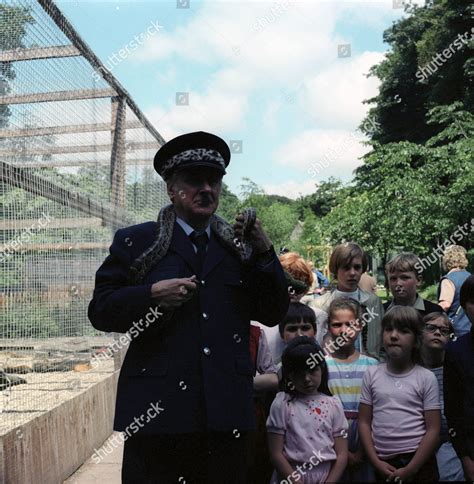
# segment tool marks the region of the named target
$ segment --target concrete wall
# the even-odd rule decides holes
[[[37,483],[42,484],[56,484],[61,483],[86,461],[92,454],[95,448],[99,448],[112,432],[118,372],[117,371],[75,397],[61,404],[51,411],[40,416],[4,435],[0,441],[0,483],[11,484]]]

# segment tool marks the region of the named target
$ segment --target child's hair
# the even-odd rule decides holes
[[[330,326],[331,321],[335,311],[340,310],[348,310],[352,312],[355,320],[360,320],[360,316],[361,312],[360,304],[354,300],[350,298],[344,297],[334,298],[330,304],[327,312],[328,314],[328,326]]]
[[[354,258],[360,257],[362,261],[362,268],[364,273],[367,269],[368,265],[368,258],[366,254],[359,245],[351,242],[343,244],[337,245],[333,251],[330,257],[329,264],[329,269],[334,278],[336,277],[339,269],[349,265]]]
[[[405,253],[401,253],[393,257],[386,265],[386,273],[388,274],[392,273],[396,271],[405,272],[413,272],[419,279],[422,275],[422,270],[423,270],[421,261],[415,254],[406,252]]]
[[[309,371],[314,370],[317,366],[321,367],[321,382],[318,391],[327,395],[332,396],[328,386],[328,370],[325,358],[317,358],[318,361],[314,364],[312,356],[317,354],[324,355],[323,351],[319,344],[312,338],[305,336],[298,336],[290,341],[283,353],[282,358],[282,373],[284,388],[285,392],[293,396],[297,395],[297,391],[291,381],[290,374],[294,372]],[[308,360],[312,361],[312,366],[308,365]]]
[[[423,322],[426,326],[427,323],[433,322],[432,321],[440,319],[448,325],[449,332],[449,336],[451,337],[455,335],[454,327],[451,321],[447,315],[446,313],[437,311],[439,312],[432,312],[428,314],[423,317]]]
[[[298,323],[302,320],[303,322],[311,324],[316,334],[317,329],[316,326],[316,316],[314,311],[308,306],[302,303],[298,302],[290,302],[287,313],[284,319],[279,324],[279,328],[280,336],[283,338],[284,329],[287,324]]]
[[[283,254],[279,258],[280,262],[284,270],[290,274],[294,278],[298,280],[303,282],[308,288],[312,286],[313,280],[313,274],[310,267],[301,255],[295,252],[288,252]]]
[[[460,304],[463,309],[466,310],[466,303],[474,303],[474,275],[470,275],[464,282],[461,287],[460,294]]]
[[[414,363],[421,364],[421,357],[422,335],[424,328],[423,318],[417,310],[409,306],[401,306],[397,305],[389,309],[383,318],[381,323],[382,329],[382,339],[385,328],[407,329],[414,333],[415,337],[415,343],[412,354],[412,359]]]
[[[449,271],[454,268],[458,268],[465,269],[468,265],[467,253],[465,248],[461,246],[457,245],[449,245],[445,250],[442,259],[442,264],[445,270]]]

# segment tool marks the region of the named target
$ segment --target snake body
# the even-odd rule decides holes
[[[135,259],[129,269],[129,283],[136,285],[142,283],[147,273],[165,256],[169,249],[173,233],[176,218],[176,214],[172,205],[167,205],[161,209],[158,215],[155,240],[142,254]],[[222,218],[214,214],[211,218],[210,225],[212,231],[226,248],[239,257],[244,264],[248,264],[252,262],[253,251],[251,243],[247,240],[247,236],[255,223],[256,219],[256,210],[250,207],[243,210],[242,214],[244,215],[243,230],[244,237],[241,240],[236,238],[233,227],[226,221]]]

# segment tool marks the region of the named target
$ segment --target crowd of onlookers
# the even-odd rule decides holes
[[[332,282],[296,252],[281,253],[280,260],[287,277],[291,302],[286,317],[276,327],[265,327],[256,322],[251,325],[251,353],[256,369],[254,381],[255,405],[258,429],[253,435],[249,464],[249,482],[283,483],[419,481],[424,482],[474,480],[474,310],[474,276],[467,271],[468,263],[465,248],[456,245],[446,248],[442,262],[447,274],[440,280],[437,301],[424,300],[419,293],[422,280],[422,263],[413,253],[399,253],[386,264],[385,271],[392,299],[383,304],[376,292],[376,280],[367,273],[369,262],[366,254],[355,242],[336,246],[331,255],[328,267]]]

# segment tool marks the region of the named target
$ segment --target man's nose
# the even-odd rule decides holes
[[[304,332],[302,328],[300,326],[297,331],[298,331],[298,335],[300,336],[304,335]]]
[[[204,191],[208,192],[212,190],[212,187],[209,181],[207,180],[203,180],[201,184],[201,191]]]

